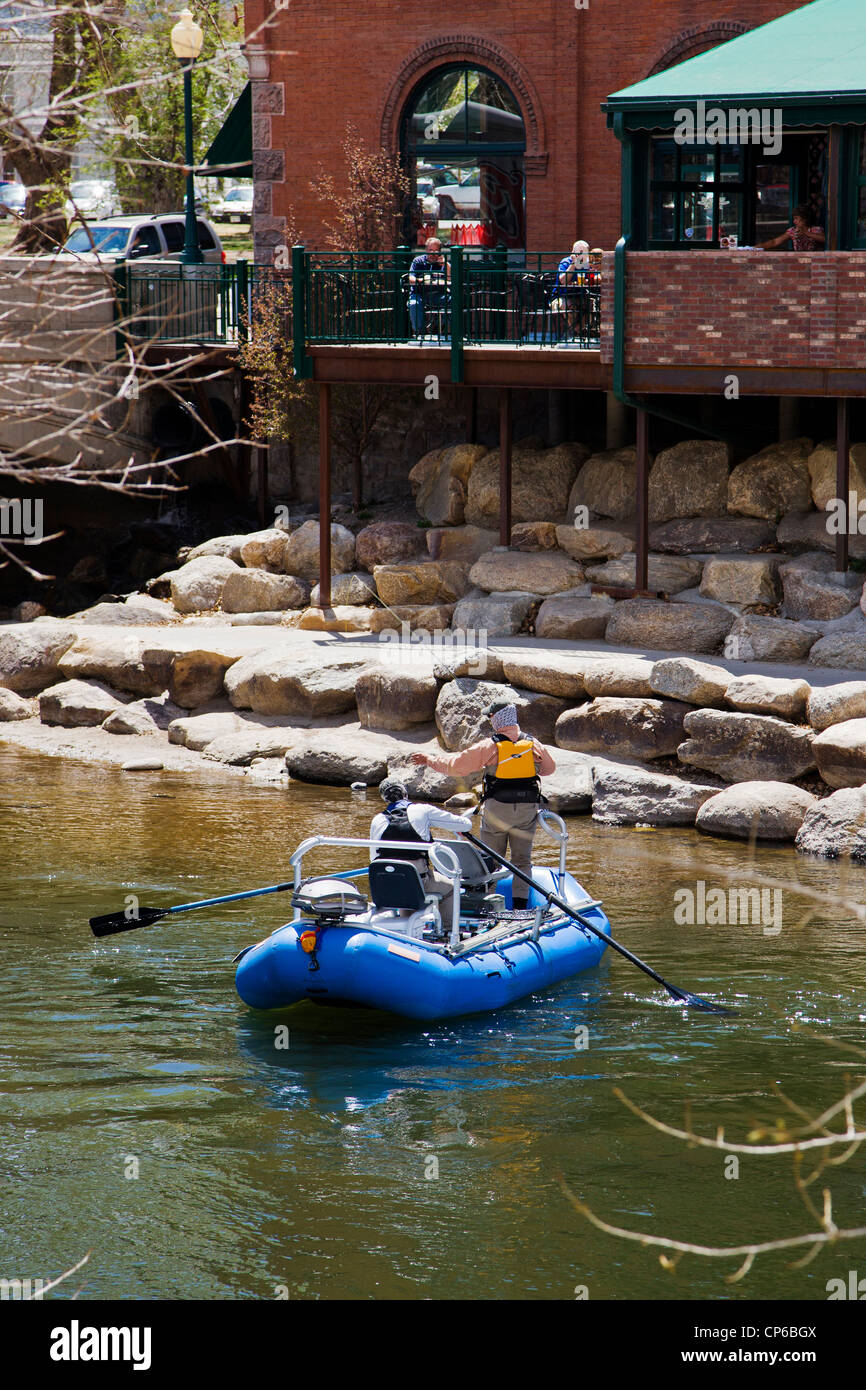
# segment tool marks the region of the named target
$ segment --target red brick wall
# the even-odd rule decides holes
[[[657,251],[627,253],[626,363],[632,365],[727,366],[841,368],[866,367],[866,252],[797,254],[793,252]],[[613,361],[614,257],[604,257],[602,360]]]
[[[312,247],[322,242],[322,211],[308,185],[320,166],[339,174],[339,145],[349,119],[372,145],[384,142],[396,150],[396,128],[413,83],[445,62],[478,61],[508,80],[520,104],[527,129],[527,238],[530,249],[565,252],[579,235],[594,245],[613,247],[620,233],[620,148],[599,107],[606,95],[648,75],[673,52],[679,60],[691,50],[800,7],[798,0],[715,0],[710,7],[688,0],[589,0],[588,9],[576,9],[572,0],[440,0],[435,6],[416,0],[368,0],[355,7],[318,0],[290,0],[286,9],[272,10],[273,0],[246,0],[247,45],[265,48],[267,74],[254,78],[254,157],[257,187],[255,235],[260,257],[285,238],[284,219],[292,212],[297,228]]]

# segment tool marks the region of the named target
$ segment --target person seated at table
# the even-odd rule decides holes
[[[761,244],[758,249],[768,250],[781,248],[785,241],[790,240],[790,249],[797,251],[812,251],[823,249],[826,244],[826,236],[820,225],[808,225],[813,212],[806,203],[796,206],[793,216],[793,225],[779,236]]]
[[[426,240],[425,253],[414,258],[409,269],[410,296],[408,302],[410,320],[413,331],[419,337],[424,334],[425,312],[429,309],[440,309],[446,306],[450,267],[446,263],[440,239],[431,237]]]
[[[589,283],[590,262],[588,242],[579,240],[574,243],[571,254],[560,261],[556,275],[554,287],[554,298],[550,308],[556,313],[566,313],[570,324],[578,326],[580,318],[580,290]]]

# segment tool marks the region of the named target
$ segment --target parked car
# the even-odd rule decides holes
[[[119,199],[113,184],[106,180],[88,179],[71,182],[70,195],[65,203],[64,210],[69,220],[79,217],[96,220],[110,217],[119,211]]]
[[[0,181],[0,220],[10,216],[22,216],[25,208],[27,195],[27,190],[23,184],[11,181]]]
[[[211,210],[213,215],[217,220],[227,222],[248,222],[252,219],[253,201],[253,184],[247,184],[236,186],[228,190],[223,198],[214,203]]]
[[[480,171],[475,169],[468,172],[459,183],[447,182],[436,187],[434,193],[438,200],[441,218],[449,220],[458,217],[480,216]]]
[[[57,254],[61,256],[72,256],[81,260],[105,260],[118,261],[140,259],[180,260],[185,240],[185,220],[183,212],[149,216],[122,216],[89,223],[74,230]],[[211,221],[198,217],[196,223],[204,262],[214,264],[225,263],[225,255],[217,232]]]

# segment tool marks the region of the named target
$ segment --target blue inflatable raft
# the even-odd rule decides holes
[[[565,867],[565,828],[559,817],[542,811],[542,825],[560,840],[560,870],[535,867],[526,911],[512,910],[512,876],[486,859],[467,841],[440,839],[427,847],[438,869],[457,885],[451,920],[442,922],[438,898],[427,896],[415,863],[377,859],[366,868],[303,880],[300,867],[305,853],[322,845],[372,848],[377,842],[314,837],[304,842],[291,858],[295,871],[294,920],[237,956],[236,988],[243,1002],[259,1010],[281,1009],[306,999],[321,1004],[366,1006],[421,1020],[437,1020],[497,1009],[600,964],[607,943],[545,899],[544,892],[554,893],[575,908],[598,931],[610,935],[608,918]],[[389,852],[402,849],[418,852],[419,845],[389,843]],[[359,890],[356,880],[367,878],[370,898]]]

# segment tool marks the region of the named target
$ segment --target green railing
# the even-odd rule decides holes
[[[244,340],[260,303],[285,316],[285,335],[293,340],[296,374],[310,376],[310,346],[418,343],[450,349],[452,381],[463,380],[463,346],[508,345],[598,349],[600,336],[600,279],[595,271],[581,271],[564,284],[558,272],[560,256],[476,251],[459,247],[446,249],[443,266],[422,281],[410,285],[410,267],[417,252],[406,246],[388,254],[317,254],[295,246],[291,271],[249,264],[185,266],[172,262],[127,263],[116,270],[118,343],[189,343],[230,346]]]

